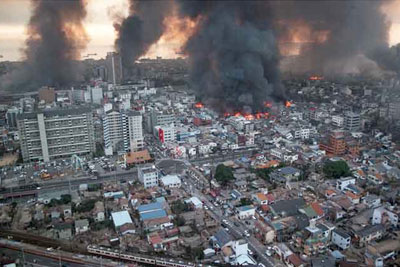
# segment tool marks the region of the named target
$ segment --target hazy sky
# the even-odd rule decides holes
[[[127,15],[128,9],[127,0],[89,0],[87,7],[87,17],[84,23],[90,39],[86,50],[81,54],[84,56],[89,53],[97,53],[96,58],[105,57],[106,52],[113,50],[113,45],[115,37],[113,22],[109,14],[117,12],[123,15]],[[28,23],[31,12],[30,0],[0,0],[0,55],[4,56],[1,60],[17,60],[22,59],[23,54],[21,51],[24,47],[26,24]],[[384,10],[388,17],[392,22],[392,27],[390,33],[390,43],[395,44],[400,42],[400,0],[398,0],[394,3],[386,6]],[[168,53],[168,50],[175,49],[177,44],[164,43],[152,48],[152,55],[160,54],[165,57]]]

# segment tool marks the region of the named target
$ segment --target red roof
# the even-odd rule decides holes
[[[267,194],[266,197],[269,203],[275,201],[275,198],[273,194]]]
[[[288,257],[288,261],[294,265],[295,266],[301,266],[303,263],[301,259],[297,255],[293,253],[294,254],[289,255]]]
[[[318,216],[322,216],[324,215],[324,211],[323,210],[319,204],[320,203],[315,202],[311,204],[312,209],[316,212]]]

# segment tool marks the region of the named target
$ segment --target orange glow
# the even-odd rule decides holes
[[[254,120],[255,119],[254,115],[250,114],[245,114],[244,117],[246,120]]]
[[[230,117],[231,115],[229,112],[225,112],[224,115],[224,117]]]
[[[233,115],[236,117],[241,117],[242,116],[240,112],[237,112]]]
[[[272,106],[272,103],[267,101],[264,102],[264,107],[269,108],[273,107]]]
[[[291,107],[292,103],[290,101],[286,100],[285,105],[287,108]]]
[[[195,107],[200,109],[203,108],[204,108],[204,104],[200,102],[197,102],[195,105]]]
[[[178,17],[177,12],[178,11],[174,11],[174,15],[166,17],[164,21],[165,29],[164,33],[158,41],[150,47],[149,51],[146,53],[145,57],[153,57],[160,56],[164,58],[175,58],[185,56],[182,52],[182,47],[194,32],[199,19],[195,20],[186,17],[182,19]]]
[[[327,30],[316,30],[312,28],[313,27],[303,20],[297,20],[293,21],[281,21],[279,22],[283,27],[288,29],[286,34],[280,37],[279,42],[279,49],[281,54],[286,56],[295,55],[299,55],[304,46],[315,43],[318,44],[324,43],[329,37],[330,32]]]
[[[316,81],[317,80],[321,80],[325,79],[321,76],[310,76],[309,79],[310,80]]]

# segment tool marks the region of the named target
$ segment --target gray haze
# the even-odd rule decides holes
[[[52,1],[40,0],[32,1],[33,8],[33,12],[28,25],[28,39],[26,40],[25,61],[20,68],[1,78],[1,84],[4,89],[23,91],[30,90],[37,90],[39,86],[47,85],[61,87],[68,85],[79,79],[76,60],[80,58],[80,52],[85,46],[87,42],[87,38],[82,23],[86,15],[85,5],[83,0],[56,0]]]
[[[130,0],[130,15],[119,23],[115,23],[115,27],[118,33],[118,37],[115,43],[117,50],[121,53],[124,67],[131,67],[138,58],[146,53],[152,44],[158,41],[164,31],[164,19],[172,12],[172,4],[170,0],[157,1],[155,0]]]
[[[286,39],[290,39],[287,35],[291,26],[299,22],[304,22],[309,25],[315,31],[329,31],[328,38],[325,43],[314,43],[303,45],[301,49],[301,55],[297,60],[294,65],[290,66],[294,72],[309,72],[326,75],[341,73],[345,72],[347,68],[353,71],[362,71],[366,64],[372,63],[365,57],[363,61],[355,58],[364,55],[368,56],[375,49],[388,46],[388,33],[390,25],[380,8],[384,1],[287,1],[273,2],[275,13],[280,23],[277,27],[279,38]]]
[[[187,1],[178,1],[180,9],[180,15],[184,17],[198,18],[200,15],[200,21],[194,34],[190,37],[183,50],[187,54],[190,64],[190,77],[192,86],[201,100],[212,105],[221,111],[227,111],[244,110],[250,112],[262,109],[264,101],[283,95],[278,68],[278,51],[272,25],[269,2],[258,1]]]

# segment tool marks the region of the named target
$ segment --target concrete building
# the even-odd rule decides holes
[[[175,116],[173,113],[166,111],[151,110],[149,115],[147,119],[147,122],[148,132],[155,134],[156,134],[155,129],[156,126],[169,126],[175,123]]]
[[[114,152],[125,151],[123,152],[141,150],[144,146],[144,142],[142,122],[142,115],[138,112],[130,110],[120,112],[115,110],[110,110],[105,113],[103,120],[104,141],[105,143],[106,154],[111,154]]]
[[[181,186],[181,179],[176,175],[168,175],[161,178],[161,181],[164,187],[169,188],[180,188]]]
[[[176,140],[176,134],[174,125],[169,125],[171,126],[156,126],[155,129],[155,136],[158,140],[159,142],[164,143],[168,142],[172,142]]]
[[[141,183],[143,183],[144,187],[147,188],[151,187],[158,186],[159,182],[159,175],[158,171],[155,166],[147,166],[149,167],[139,168],[138,169],[138,178]]]
[[[345,113],[344,122],[344,126],[346,130],[351,131],[356,131],[360,129],[361,121],[360,114],[358,113],[352,112],[350,111]]]
[[[19,115],[17,123],[20,137],[22,155],[24,162],[39,160],[47,162],[53,159],[75,155],[89,154],[95,152],[95,146],[93,126],[93,116],[90,108],[72,108],[70,109],[58,109],[44,110],[32,113],[23,113]]]
[[[44,87],[40,88],[38,93],[39,97],[39,101],[43,101],[48,104],[53,103],[55,100],[55,92],[54,88],[47,87]]]
[[[320,149],[326,151],[327,154],[338,155],[343,155],[346,151],[346,143],[343,132],[339,130],[333,130],[329,136],[328,142],[323,142],[319,144]]]
[[[344,250],[349,248],[351,243],[351,240],[350,235],[339,229],[335,229],[332,231],[332,235],[331,239],[332,243]]]
[[[91,102],[94,104],[102,104],[103,98],[103,89],[101,87],[95,86],[97,87],[92,87],[90,88]]]
[[[6,113],[6,121],[9,128],[10,129],[17,129],[17,116],[22,112],[17,107],[13,107],[9,109],[8,109]]]
[[[108,52],[106,58],[106,59],[107,81],[115,85],[121,83],[123,79],[123,73],[122,62],[120,54],[115,52]]]

